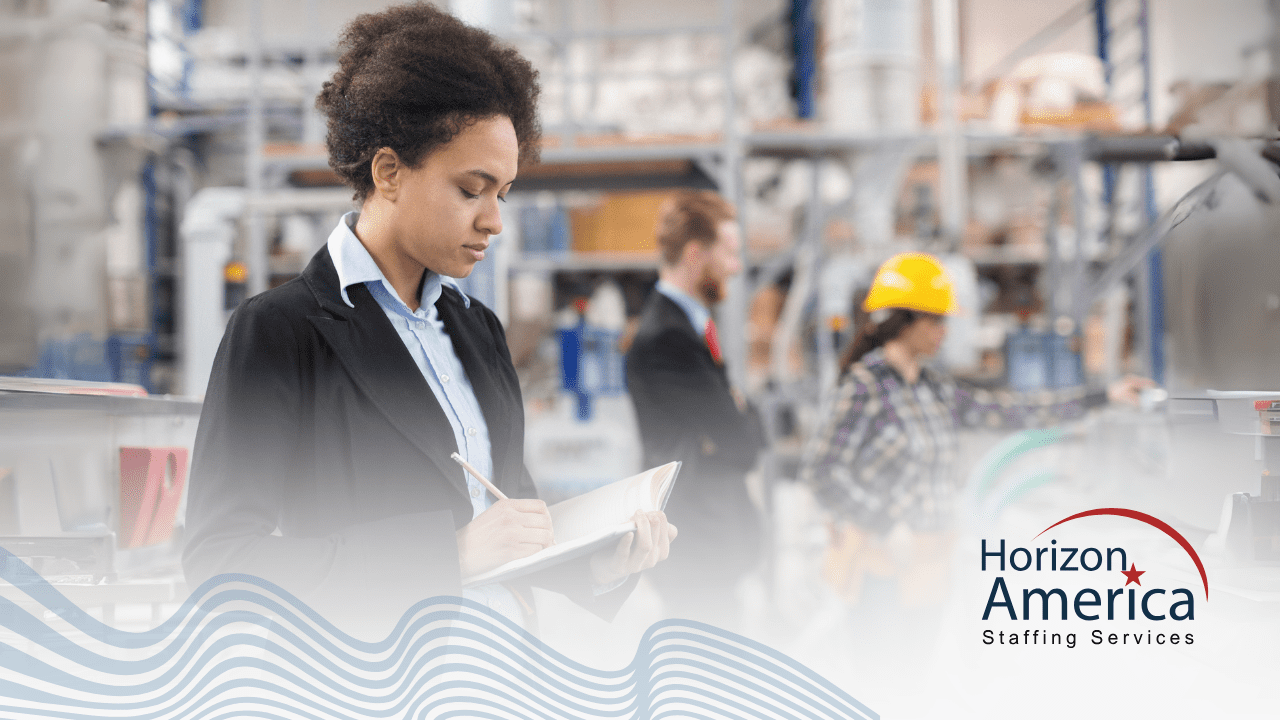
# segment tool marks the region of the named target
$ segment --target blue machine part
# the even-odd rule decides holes
[[[813,0],[791,0],[792,47],[794,56],[794,68],[793,81],[798,117],[802,119],[812,119],[815,114],[815,99],[817,83],[817,25]]]
[[[1080,354],[1072,348],[1079,345],[1077,336],[1065,336],[1052,333],[1046,335],[1046,354],[1050,362],[1050,388],[1063,388],[1078,387],[1084,383],[1082,360]]]
[[[581,319],[576,326],[559,329],[561,356],[562,388],[574,394],[578,403],[577,419],[584,422],[590,420],[592,413],[592,398],[598,396],[616,396],[625,393],[625,360],[619,349],[620,332],[587,326]]]
[[[1006,342],[1006,369],[1009,386],[1014,390],[1031,391],[1049,388],[1056,389],[1081,386],[1084,381],[1082,362],[1079,353],[1072,348],[1078,338],[1071,336],[1062,336],[1055,333],[1044,333],[1021,329],[1008,335]]]
[[[154,336],[150,334],[138,334],[134,335],[112,335],[106,342],[106,356],[115,382],[129,383],[142,386],[150,392],[156,392],[152,385],[151,372],[155,354],[154,350],[155,342]]]
[[[1024,329],[1008,334],[1006,341],[1006,372],[1009,386],[1013,389],[1022,391],[1042,389],[1048,385],[1048,363],[1044,350],[1043,335]]]
[[[107,358],[106,346],[103,341],[93,339],[89,333],[82,333],[69,338],[48,340],[41,345],[37,365],[16,375],[25,377],[68,379],[103,382],[110,382],[114,380],[113,374]]]
[[[624,357],[618,350],[621,332],[584,326],[582,336],[582,360],[580,364],[580,384],[586,392],[595,395],[606,395],[613,396],[625,393]]]
[[[79,380],[83,381],[128,383],[142,386],[149,392],[154,392],[151,380],[151,368],[154,361],[154,339],[151,334],[113,335],[104,340],[96,340],[88,333],[81,333],[69,338],[48,340],[41,347],[37,364],[14,375],[22,377]]]
[[[557,254],[567,252],[571,245],[568,214],[562,206],[545,206],[532,205],[519,208],[518,219],[522,250],[529,253]]]
[[[584,422],[591,418],[591,397],[583,390],[579,381],[581,354],[581,332],[583,325],[581,321],[577,326],[570,328],[563,328],[559,330],[561,354],[562,388],[573,393],[577,400],[577,420]]]

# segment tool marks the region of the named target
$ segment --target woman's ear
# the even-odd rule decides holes
[[[371,172],[376,192],[386,199],[394,202],[398,194],[405,168],[404,164],[395,151],[389,148],[380,148],[371,161]]]

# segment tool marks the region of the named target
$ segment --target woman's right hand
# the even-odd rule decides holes
[[[496,502],[469,523],[457,531],[458,554],[463,578],[475,575],[514,560],[526,557],[554,544],[552,521],[544,501],[533,499],[509,499]]]

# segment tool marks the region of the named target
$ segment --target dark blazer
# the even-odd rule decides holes
[[[637,333],[626,357],[626,375],[643,443],[646,468],[678,459],[684,463],[666,509],[668,517],[680,530],[668,561],[654,569],[654,574],[678,575],[696,571],[704,580],[711,574],[727,582],[754,566],[759,554],[760,521],[747,493],[743,477],[755,464],[764,438],[757,414],[740,411],[735,403],[724,366],[714,360],[700,332],[694,329],[683,309],[655,289],[643,309]]]
[[[300,277],[245,301],[232,317],[216,357],[199,426],[192,465],[183,563],[190,587],[220,572],[248,572],[279,584],[328,617],[358,608],[359,614],[393,621],[413,603],[434,595],[461,595],[455,531],[473,518],[463,472],[449,457],[458,449],[445,413],[387,317],[362,283],[347,289],[354,309],[340,299],[337,275],[327,248],[320,249]],[[473,300],[468,308],[457,291],[446,286],[436,307],[474,389],[491,437],[494,483],[512,498],[536,497],[536,490],[523,463],[524,421],[521,393],[500,322],[488,308]],[[550,578],[597,612],[612,613],[628,592],[608,593],[600,603],[591,596],[585,561]]]

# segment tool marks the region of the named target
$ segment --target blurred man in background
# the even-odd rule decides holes
[[[684,464],[666,509],[670,521],[681,528],[681,548],[650,574],[670,616],[702,620],[723,627],[732,626],[736,611],[735,587],[744,574],[753,569],[759,560],[761,524],[744,482],[744,476],[755,464],[764,436],[759,420],[730,386],[721,355],[712,309],[725,297],[727,281],[743,270],[734,207],[712,191],[679,191],[666,201],[660,211],[656,237],[662,258],[658,284],[645,305],[636,336],[627,355],[627,385],[633,399],[643,444],[646,468],[679,459]]]

